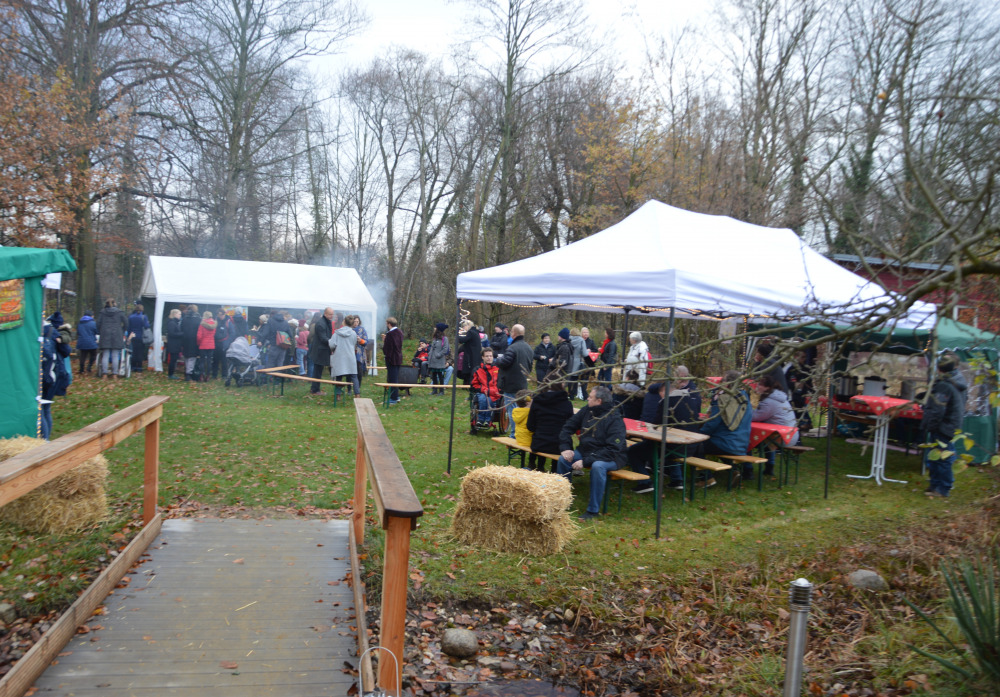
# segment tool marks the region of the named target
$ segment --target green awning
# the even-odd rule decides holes
[[[68,251],[60,249],[25,248],[21,247],[0,247],[0,280],[40,277],[49,273],[77,271],[77,265]]]

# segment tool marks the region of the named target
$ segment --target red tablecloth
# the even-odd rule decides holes
[[[780,425],[762,422],[751,422],[750,446],[748,452],[773,435],[776,434],[780,437],[784,444],[791,444],[795,438],[798,431],[797,427],[780,426]],[[702,419],[708,419],[709,415],[705,413],[700,414]]]
[[[911,401],[898,398],[856,395],[848,402],[834,400],[833,405],[835,409],[847,410],[870,414],[879,415],[889,410],[896,410],[894,416],[898,418],[922,419],[922,407],[918,404]],[[818,401],[821,406],[828,406],[827,396],[820,396]]]
[[[797,427],[792,427],[760,422],[752,422],[751,427],[750,449],[752,449],[776,433],[779,436],[784,444],[792,444],[798,431]]]

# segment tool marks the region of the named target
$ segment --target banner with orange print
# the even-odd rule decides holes
[[[24,279],[13,279],[0,282],[0,330],[12,329],[23,325],[25,304],[24,285]]]

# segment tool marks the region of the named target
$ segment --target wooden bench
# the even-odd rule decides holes
[[[801,455],[808,452],[814,452],[816,448],[798,445],[790,446],[786,445],[781,447],[782,454],[785,458],[785,483],[788,483],[791,462],[794,461],[795,467],[795,485],[798,481],[799,460]]]
[[[513,438],[505,436],[498,436],[491,439],[507,447],[508,465],[512,463],[515,458],[520,458],[521,468],[525,468],[525,453],[533,454],[555,462],[560,458],[561,454],[555,454],[532,451],[530,447],[519,443]],[[621,508],[622,494],[625,482],[642,482],[651,479],[648,475],[625,469],[620,469],[608,472],[608,479],[617,481],[619,485],[618,512]],[[608,488],[606,488],[603,504],[603,513],[607,513]]]
[[[508,466],[512,463],[515,458],[520,458],[520,467],[525,468],[525,454],[534,454],[554,462],[558,460],[560,455],[532,451],[530,447],[520,444],[515,439],[508,436],[495,436],[492,440],[507,447]]]
[[[280,380],[280,393],[283,397],[284,380],[288,379],[314,383],[334,385],[336,387],[353,387],[353,383],[345,381],[339,381],[308,377],[295,374],[279,372],[291,368],[298,368],[298,365],[293,365],[259,370],[257,372],[269,375]],[[339,395],[335,389],[334,394],[334,406],[337,406]]]
[[[750,455],[733,455],[721,454],[715,456],[732,464],[749,464],[757,469],[757,475],[758,491],[762,491],[763,477],[763,465],[767,463],[768,458]],[[738,487],[741,488],[742,484],[742,475]],[[780,476],[779,478],[779,487],[780,485]]]
[[[419,383],[415,384],[407,383],[392,383],[376,382],[375,385],[384,389],[383,406],[387,407],[389,404],[389,397],[391,388],[404,389],[417,388],[444,389],[470,389],[470,385],[455,384],[457,385],[436,385],[429,383]]]
[[[711,475],[727,472],[727,491],[731,488],[731,483],[732,465],[696,457],[686,457],[685,464],[694,469],[707,472]],[[690,498],[693,500],[695,495],[696,478],[691,476]],[[704,496],[707,497],[707,487],[705,487],[705,492]]]

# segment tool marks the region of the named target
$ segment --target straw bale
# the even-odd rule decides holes
[[[108,473],[107,462],[103,455],[98,454],[75,468],[41,485],[32,491],[0,508],[0,520],[16,524],[30,531],[57,534],[72,533],[104,519],[106,515],[107,504],[104,484]],[[44,440],[27,437],[18,437],[9,439],[0,439],[0,462],[44,444]]]
[[[460,502],[456,505],[451,528],[452,534],[461,543],[481,549],[507,553],[543,556],[561,552],[564,547],[576,534],[578,526],[571,518],[568,511],[561,511],[551,519],[543,522],[527,520],[509,514],[472,508]]]
[[[505,466],[488,465],[471,471],[462,480],[461,499],[467,508],[499,513],[538,523],[552,520],[572,505],[572,489],[568,480],[563,476]]]
[[[104,519],[107,514],[107,499],[103,490],[96,493],[78,494],[68,499],[37,489],[0,508],[0,521],[12,523],[32,532],[48,534],[68,534],[77,532]]]

